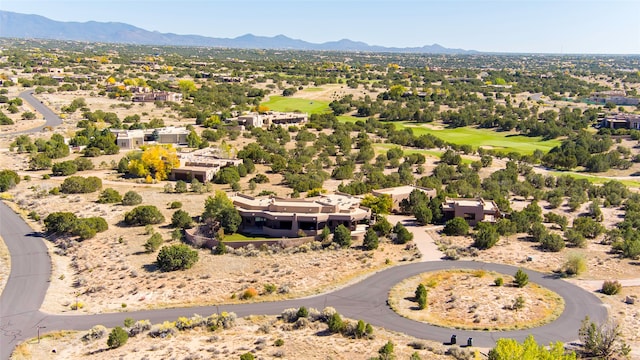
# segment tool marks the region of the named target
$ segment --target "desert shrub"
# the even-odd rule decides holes
[[[306,307],[303,306],[299,308],[296,314],[297,318],[306,318],[309,316],[309,312]]]
[[[157,224],[161,223],[165,221],[165,219],[161,212],[155,206],[151,205],[142,205],[133,209],[125,214],[124,220],[126,224],[131,225],[140,225]]]
[[[569,255],[567,260],[564,266],[564,270],[565,274],[572,276],[573,275],[579,275],[587,270],[587,265],[586,260],[583,254],[578,253],[574,253]]]
[[[150,321],[148,320],[138,320],[130,327],[129,332],[129,337],[133,337],[145,331],[146,331],[150,330],[152,326]]]
[[[258,293],[256,289],[252,287],[249,287],[244,291],[240,297],[242,300],[246,300],[254,298],[258,296]]]
[[[60,187],[60,192],[68,194],[85,193],[89,193],[94,192],[98,190],[102,187],[102,182],[99,178],[91,176],[86,178],[79,176],[70,176],[64,180]]]
[[[170,209],[178,209],[182,207],[183,203],[178,201],[174,201],[170,203]]]
[[[270,294],[274,293],[277,289],[277,286],[273,284],[269,283],[265,284],[264,285],[264,293],[266,294]]]
[[[144,246],[145,250],[149,253],[154,252],[161,246],[164,240],[163,239],[160,233],[155,233],[145,242]]]
[[[235,313],[231,312],[223,312],[219,314],[213,314],[206,319],[206,326],[211,330],[217,329],[221,327],[225,329],[231,328],[235,326],[235,322],[237,317]]]
[[[446,235],[453,236],[458,236],[467,235],[469,230],[469,226],[467,222],[463,218],[459,217],[454,217],[454,218],[446,222],[443,231]]]
[[[345,327],[345,325],[339,313],[335,312],[328,318],[328,328],[329,332],[334,333],[339,333],[343,331]]]
[[[124,319],[124,327],[130,328],[135,322],[136,321],[132,318],[128,317]]]
[[[163,271],[171,271],[189,269],[198,261],[198,251],[191,249],[188,245],[182,244],[177,244],[163,247],[158,254],[157,259],[157,266]]]
[[[298,315],[297,314],[298,310],[294,308],[289,308],[282,311],[281,316],[282,320],[288,323],[292,323],[296,321],[298,319]]]
[[[240,360],[254,360],[255,358],[253,354],[249,352],[245,353],[240,356]]]
[[[121,327],[117,327],[113,329],[109,335],[107,342],[107,346],[112,349],[117,348],[124,345],[127,341],[129,337],[128,333],[123,329]]]
[[[122,197],[119,192],[111,188],[106,188],[101,192],[97,201],[99,203],[105,204],[108,203],[118,203],[122,201]]]
[[[514,277],[514,282],[516,286],[520,288],[524,287],[528,284],[529,280],[528,275],[523,269],[518,269]]]
[[[394,350],[394,345],[393,343],[390,339],[386,344],[381,347],[378,352],[379,356],[378,359],[381,360],[390,360],[395,359]]]
[[[321,315],[321,320],[325,322],[328,322],[329,320],[333,315],[333,314],[337,313],[336,309],[332,307],[326,307],[322,310]]]
[[[494,280],[494,282],[495,286],[499,286],[498,287],[503,285],[504,283],[504,279],[501,277],[499,277]]]
[[[105,337],[107,333],[107,329],[105,326],[101,325],[94,325],[82,338],[83,341],[89,341],[94,340],[101,339]]]
[[[603,283],[601,290],[602,293],[608,295],[613,295],[617,294],[622,290],[622,286],[620,282],[616,280],[610,281],[608,280]]]
[[[150,337],[157,338],[164,338],[175,335],[177,332],[175,325],[176,324],[172,322],[166,321],[161,324],[157,324],[151,327],[149,334]]]
[[[122,204],[126,206],[131,206],[140,204],[142,202],[142,198],[139,194],[134,191],[129,191],[124,194],[122,201]]]

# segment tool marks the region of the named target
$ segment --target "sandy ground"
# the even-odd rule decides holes
[[[414,320],[426,322],[434,325],[472,329],[482,329],[501,330],[534,327],[553,321],[563,311],[564,304],[560,296],[533,283],[521,288],[513,286],[513,279],[511,275],[488,272],[483,270],[475,271],[455,270],[457,271],[443,271],[423,274],[406,279],[397,285],[390,291],[389,302],[396,312],[403,316]],[[414,298],[416,289],[422,283],[427,289],[428,304],[426,309],[420,310]],[[514,309],[513,304],[520,296],[524,301],[521,309]],[[502,287],[495,286],[494,280],[500,277],[505,281]]]
[[[145,333],[130,338],[124,346],[110,350],[106,345],[106,338],[85,342],[81,339],[85,332],[69,333],[56,333],[43,336],[40,343],[33,339],[22,344],[12,359],[40,359],[54,357],[58,359],[84,359],[88,357],[98,360],[105,359],[238,359],[242,353],[252,352],[258,359],[284,358],[289,359],[367,359],[378,355],[378,350],[388,341],[394,342],[395,354],[398,359],[408,359],[413,352],[417,352],[423,359],[451,359],[443,353],[447,350],[442,344],[417,339],[401,334],[374,327],[374,339],[350,339],[337,334],[326,334],[327,325],[320,322],[313,322],[301,329],[293,329],[292,324],[286,324],[274,317],[250,317],[238,320],[234,328],[212,332],[204,329],[185,330],[167,338],[151,338]],[[416,350],[408,344],[420,345],[424,349]],[[284,342],[280,347],[274,344],[279,338]]]
[[[415,218],[407,216],[393,215],[388,215],[387,220],[393,225],[400,221],[414,236],[413,241],[422,256],[420,261],[424,262],[429,261],[441,261],[444,255],[439,249],[429,231],[438,228],[434,226],[420,226],[415,222]]]

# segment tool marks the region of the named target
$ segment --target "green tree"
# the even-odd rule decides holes
[[[180,210],[176,210],[172,216],[172,224],[171,222],[172,227],[183,229],[192,227],[193,220],[189,214],[186,211],[178,209]]]
[[[346,248],[350,247],[351,243],[351,233],[349,229],[345,226],[343,224],[339,224],[334,231],[333,242],[337,244],[341,247]]]
[[[522,288],[526,286],[528,284],[529,280],[528,274],[522,269],[520,267],[516,273],[514,277],[514,283],[515,283],[517,287]]]
[[[389,221],[383,216],[378,216],[373,228],[380,236],[388,236],[391,232],[393,228],[393,227]]]
[[[469,230],[469,226],[467,222],[463,218],[459,217],[455,217],[452,219],[447,221],[444,226],[443,231],[446,235],[453,236],[458,236],[467,235]]]
[[[415,217],[417,222],[421,225],[425,225],[431,222],[433,218],[432,212],[427,203],[422,204],[422,203],[413,207],[413,214]]]
[[[233,234],[237,232],[242,221],[242,219],[239,213],[235,207],[224,207],[219,213],[219,218],[220,224],[226,234]]]
[[[393,233],[395,234],[395,243],[400,244],[405,244],[409,241],[413,239],[413,235],[402,223],[398,222],[397,222],[393,229]]]
[[[630,352],[630,348],[626,344],[622,338],[619,324],[612,320],[602,324],[596,324],[586,317],[583,321],[578,333],[580,341],[584,344],[584,351],[586,356],[595,357],[603,359],[612,359],[617,358],[616,354],[626,358]]]
[[[198,251],[191,249],[187,244],[177,244],[169,246],[164,246],[157,255],[157,264],[160,269],[165,272],[172,271],[190,269],[198,260]]]
[[[0,170],[0,192],[4,192],[15,187],[20,181],[20,177],[15,171],[11,170]]]
[[[474,236],[474,241],[473,246],[477,248],[482,250],[491,248],[496,244],[499,239],[499,236],[495,225],[488,223],[482,222],[478,223],[476,227],[477,231]]]
[[[66,176],[71,175],[77,172],[78,171],[77,166],[73,161],[70,160],[68,161],[59,162],[52,165],[52,174],[55,176]]]
[[[415,300],[418,304],[419,309],[422,310],[426,308],[427,306],[427,292],[426,288],[423,284],[419,284],[415,292]]]
[[[366,232],[364,238],[363,242],[363,246],[365,250],[373,250],[378,248],[378,244],[379,242],[377,233],[372,229],[374,228],[369,227]]]
[[[161,223],[165,221],[165,219],[161,212],[155,206],[151,205],[142,205],[133,209],[125,214],[124,220],[127,225],[140,225],[142,226],[152,224],[157,224]]]
[[[110,333],[107,340],[107,345],[109,348],[114,349],[123,346],[127,341],[129,337],[128,332],[120,327],[115,327]]]

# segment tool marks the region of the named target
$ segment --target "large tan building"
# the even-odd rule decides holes
[[[491,222],[497,221],[502,215],[496,203],[491,200],[485,200],[481,198],[447,198],[445,202],[442,205],[443,213],[445,221],[458,217],[465,219],[469,225],[473,226],[482,221]]]
[[[302,230],[307,236],[314,236],[320,234],[323,228],[328,227],[332,232],[338,225],[343,225],[352,230],[356,230],[357,224],[369,221],[371,214],[371,209],[360,207],[360,199],[355,197],[335,194],[331,195],[323,195],[315,198],[301,199],[288,199],[273,197],[263,197],[257,198],[239,194],[231,198],[242,219],[240,231],[244,233],[262,234],[274,237],[297,237]]]

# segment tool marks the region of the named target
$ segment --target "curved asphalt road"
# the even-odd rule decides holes
[[[17,132],[9,133],[2,135],[13,135],[31,133],[41,132],[45,127],[53,127],[61,125],[63,121],[61,118],[48,107],[46,106],[39,100],[34,96],[34,90],[25,90],[19,94],[19,97],[27,102],[38,112],[42,114],[45,120],[45,124],[34,128]]]
[[[562,296],[565,301],[565,310],[559,318],[552,323],[534,329],[498,332],[467,331],[455,330],[433,326],[400,317],[386,304],[389,289],[405,278],[428,271],[457,268],[490,270],[508,274],[516,273],[517,268],[505,265],[463,261],[453,261],[417,263],[394,267],[377,273],[358,283],[330,293],[308,298],[275,302],[155,310],[89,315],[51,315],[39,311],[50,277],[50,259],[42,240],[33,234],[31,229],[5,203],[0,203],[0,233],[11,253],[11,273],[4,291],[0,298],[0,359],[8,359],[13,348],[21,341],[36,336],[38,326],[46,326],[46,331],[67,329],[86,330],[97,324],[109,327],[121,325],[125,318],[148,319],[153,323],[199,314],[206,316],[218,311],[233,311],[240,317],[255,314],[279,314],[285,309],[303,306],[321,309],[327,306],[333,306],[344,316],[354,319],[361,319],[372,324],[420,338],[446,342],[452,334],[456,334],[460,342],[465,343],[468,337],[473,337],[475,346],[492,347],[498,338],[507,337],[521,341],[532,333],[538,342],[544,344],[554,341],[568,342],[577,339],[577,332],[584,317],[588,315],[594,321],[601,322],[607,319],[607,310],[596,296],[572,284],[541,273],[528,270],[530,281],[546,287]]]

